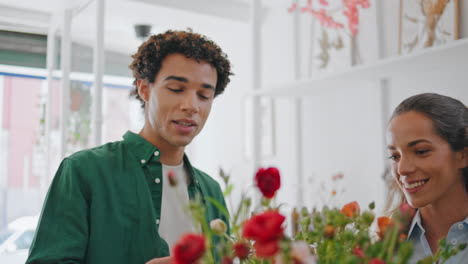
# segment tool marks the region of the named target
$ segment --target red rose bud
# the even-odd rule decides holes
[[[265,168],[260,168],[257,172],[255,178],[256,185],[259,189],[263,195],[265,197],[269,199],[273,198],[277,190],[280,188],[281,184],[280,175],[278,169],[277,169],[273,167],[269,167],[271,168],[263,169]]]
[[[221,262],[221,264],[233,264],[233,259],[227,256],[224,256]]]
[[[170,186],[174,187],[177,186],[178,182],[175,174],[173,171],[169,171],[167,177],[168,175],[168,178]]]
[[[285,220],[285,216],[281,215],[276,211],[268,211],[254,216],[245,222],[242,235],[243,237],[257,241],[264,242],[275,240],[278,240],[283,237],[283,233],[284,229],[282,225]]]
[[[407,217],[409,217],[409,219],[412,219],[414,216],[416,212],[417,211],[413,208],[407,203],[403,203],[399,206],[399,210],[402,216]]]
[[[250,246],[244,241],[239,241],[233,245],[234,253],[234,255],[240,259],[240,260],[244,260],[247,259],[250,253]]]
[[[351,217],[356,216],[360,214],[360,208],[359,204],[355,201],[350,203],[349,203],[343,206],[342,210],[341,208],[341,213],[342,213],[347,217]]]
[[[227,226],[223,220],[219,219],[215,219],[210,222],[210,227],[214,234],[219,235],[223,235],[227,230]]]
[[[273,241],[262,242],[258,241],[254,244],[255,254],[257,257],[262,258],[270,258],[274,256],[278,253],[280,249],[279,244],[279,240],[271,240]]]
[[[174,245],[173,250],[173,259],[175,264],[191,264],[195,262],[202,257],[206,249],[205,238],[201,235],[193,234],[189,233],[181,237],[181,239]]]
[[[353,249],[353,254],[358,257],[362,259],[366,258],[365,257],[364,251],[359,247],[358,246]]]
[[[368,263],[369,264],[385,264],[385,261],[378,258],[373,258],[375,259],[371,259]]]

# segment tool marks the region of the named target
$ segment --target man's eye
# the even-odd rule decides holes
[[[205,100],[208,100],[210,97],[202,95],[203,94],[199,94],[199,97]]]
[[[395,155],[391,155],[387,158],[391,160],[396,160],[398,157]]]
[[[170,90],[177,93],[184,91],[181,89],[168,88]]]

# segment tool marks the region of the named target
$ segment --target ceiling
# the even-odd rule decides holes
[[[249,7],[249,0],[106,0],[105,5],[105,49],[126,54],[133,54],[141,41],[136,38],[133,25],[142,23],[153,25],[152,33],[158,33],[170,29],[185,29],[189,27],[196,32],[214,32],[227,29],[235,23],[248,23]],[[46,34],[55,14],[65,6],[74,10],[71,35],[74,42],[90,46],[94,43],[96,2],[92,0],[0,0],[0,30],[5,30]]]

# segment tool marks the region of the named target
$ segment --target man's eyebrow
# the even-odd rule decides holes
[[[174,80],[186,83],[188,82],[188,79],[184,77],[178,76],[174,76],[172,75],[167,77],[163,80],[165,81],[170,80]]]
[[[214,88],[211,84],[207,84],[205,83],[201,85],[203,86],[201,87],[213,90],[215,90],[215,86]]]
[[[181,82],[187,83],[190,81],[187,78],[179,76],[170,75],[164,79],[164,81],[171,80],[175,80]],[[201,85],[204,88],[208,89],[215,90],[215,88],[214,86],[210,84],[205,83]]]

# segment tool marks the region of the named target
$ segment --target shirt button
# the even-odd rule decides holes
[[[159,151],[155,151],[154,154],[154,156],[159,156],[160,152]]]
[[[464,229],[464,225],[461,223],[460,222],[457,226],[459,230],[463,230]]]
[[[156,219],[156,224],[159,225],[160,223],[160,219]]]
[[[457,239],[453,239],[449,242],[451,242],[451,244],[455,246],[458,242]]]
[[[142,164],[145,164],[146,162],[147,161],[143,159],[139,162]]]
[[[156,178],[155,181],[156,184],[159,184],[160,183],[160,179],[158,178]]]

